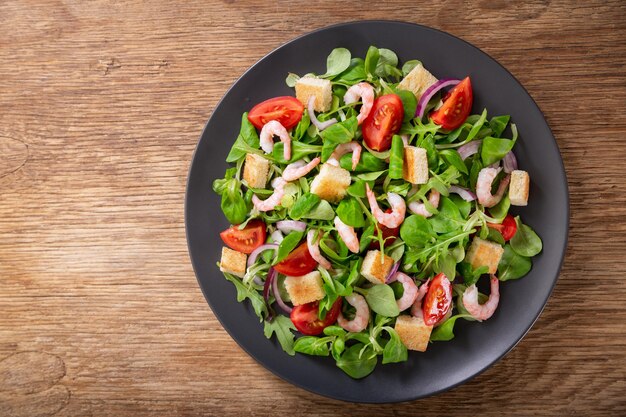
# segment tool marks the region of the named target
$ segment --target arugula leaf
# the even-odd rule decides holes
[[[358,379],[363,378],[370,374],[375,369],[377,362],[377,356],[370,344],[366,346],[362,343],[356,343],[346,349],[342,355],[336,361],[336,365],[352,378]]]
[[[302,116],[302,118],[298,124],[297,124],[295,129],[293,132],[293,138],[296,142],[297,141],[301,140],[307,132],[307,130],[311,124],[310,119],[308,112],[305,111]]]
[[[542,242],[538,235],[534,232],[532,228],[522,223],[520,218],[518,215],[515,219],[517,223],[518,228],[515,234],[510,241],[511,248],[519,255],[527,257],[533,257],[542,251]]]
[[[273,265],[275,265],[279,262],[288,256],[298,245],[302,239],[304,232],[299,232],[293,231],[286,236],[279,245],[276,258],[274,260]]]
[[[362,290],[365,294],[365,298],[371,310],[381,315],[388,317],[396,317],[399,313],[398,307],[395,298],[394,293],[390,286],[386,284],[380,284],[374,286],[367,290]]]
[[[448,233],[462,228],[466,223],[463,219],[457,206],[448,198],[442,196],[440,199],[440,204],[438,208],[438,213],[433,216],[428,220],[432,226],[433,230],[438,233]]]
[[[318,356],[329,356],[329,348],[328,344],[334,339],[330,337],[324,337],[304,336],[299,338],[295,341],[294,348],[295,352]]]
[[[439,155],[449,164],[453,166],[466,175],[470,174],[465,163],[457,151],[453,149],[447,149],[445,150],[439,151]]]
[[[403,241],[408,245],[412,247],[423,247],[430,243],[432,240],[434,233],[431,223],[422,216],[418,215],[411,215],[405,219],[400,229],[400,235]]]
[[[254,126],[247,118],[248,114],[246,111],[242,116],[240,132],[227,157],[225,162],[235,162],[242,158],[244,158],[247,153],[256,153],[262,156],[262,151],[258,150],[260,144],[258,135]]]
[[[527,274],[532,267],[532,262],[530,258],[519,255],[512,249],[510,244],[507,244],[504,249],[504,252],[498,266],[498,277],[500,281],[504,281],[521,278]]]
[[[453,331],[455,323],[459,318],[467,319],[470,318],[474,318],[468,314],[460,314],[451,317],[447,319],[444,323],[439,326],[435,328],[431,334],[430,341],[448,341],[453,339],[455,335],[454,335]]]
[[[226,170],[224,179],[218,179],[213,182],[213,189],[216,193],[221,195],[221,208],[225,216],[231,224],[239,224],[245,221],[249,209],[241,190],[241,183],[236,177],[237,169],[234,167]]]
[[[231,274],[224,272],[225,278],[232,283],[233,283],[237,291],[237,301],[240,302],[244,301],[245,299],[249,299],[256,314],[262,322],[264,316],[267,316],[268,312],[266,303],[260,293],[253,289],[251,289],[244,285],[240,279]]]
[[[264,321],[264,334],[267,339],[271,338],[273,334],[275,334],[281,346],[286,353],[292,356],[295,355],[294,346],[294,339],[295,337],[293,333],[296,329],[289,317],[278,315],[271,321]]]
[[[342,200],[337,208],[336,213],[342,222],[352,227],[362,227],[365,225],[365,221],[364,214],[360,205],[355,198],[349,198],[349,197]]]

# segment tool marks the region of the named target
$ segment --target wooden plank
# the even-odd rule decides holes
[[[623,177],[626,127],[626,3],[619,1],[435,1],[419,4],[412,1],[379,2],[368,8],[333,2],[186,1],[182,2],[7,0],[0,3],[0,139],[0,312],[0,416],[53,415],[265,415],[269,414],[356,415],[625,415],[626,289],[626,182]],[[325,25],[357,19],[392,19],[412,21],[448,31],[480,47],[507,67],[525,86],[547,116],[564,158],[571,195],[570,242],[563,272],[545,312],[524,340],[504,359],[476,379],[449,392],[413,403],[383,406],[347,404],[315,396],[274,377],[239,349],[217,322],[200,293],[188,260],[182,214],[185,181],[190,157],[203,126],[223,93],[241,73],[267,52],[294,37]]]

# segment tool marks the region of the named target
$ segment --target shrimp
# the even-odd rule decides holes
[[[492,207],[499,203],[502,198],[510,180],[510,175],[505,176],[500,182],[498,189],[495,195],[491,194],[492,183],[502,168],[494,169],[496,168],[483,168],[479,173],[476,185],[476,193],[478,201],[480,204],[487,208]]]
[[[291,139],[288,132],[282,124],[276,120],[272,120],[265,124],[262,129],[260,135],[260,144],[262,149],[267,153],[272,153],[274,145],[273,137],[277,135],[284,144],[284,159],[288,161],[291,159]]]
[[[339,144],[331,155],[327,162],[331,164],[336,166],[340,166],[339,159],[345,154],[352,152],[352,170],[354,171],[359,163],[362,150],[361,145],[355,141],[345,143],[343,144]]]
[[[396,300],[398,307],[399,311],[402,311],[410,307],[415,301],[419,294],[418,289],[413,279],[407,275],[401,272],[397,272],[395,275],[396,280],[402,284],[404,291],[403,295],[400,299]]]
[[[417,201],[410,203],[408,207],[410,211],[415,214],[423,216],[427,218],[432,216],[433,214],[429,212],[426,208],[425,204]],[[429,196],[428,201],[434,208],[438,208],[440,198],[440,194],[436,189],[431,189]]]
[[[337,216],[334,220],[334,224],[341,238],[351,252],[358,253],[360,246],[359,241],[353,227],[347,225]]]
[[[476,319],[480,321],[490,318],[494,313],[499,303],[499,280],[495,275],[491,275],[490,284],[490,288],[491,292],[487,301],[481,305],[478,302],[478,291],[476,286],[472,285],[467,288],[463,294],[463,304],[469,313]]]
[[[364,81],[350,87],[346,92],[344,96],[344,103],[349,104],[356,103],[359,97],[362,99],[362,105],[357,119],[359,126],[364,121],[372,110],[374,99],[374,90],[372,86]]]
[[[255,195],[253,195],[252,200],[254,207],[259,211],[269,211],[274,209],[278,205],[279,205],[284,194],[284,186],[288,183],[282,178],[280,177],[273,181],[274,192],[270,197],[265,200],[261,200]]]
[[[311,161],[307,164],[304,160],[299,160],[295,162],[290,164],[284,169],[282,177],[285,181],[294,181],[306,175],[318,165],[321,161],[318,156]]]
[[[363,331],[367,326],[369,321],[370,315],[369,307],[365,299],[361,294],[353,293],[345,297],[345,300],[351,305],[357,309],[353,320],[349,321],[344,317],[342,312],[339,313],[337,322],[344,330],[357,333]]]
[[[310,230],[307,234],[307,244],[309,252],[312,258],[317,262],[325,269],[331,269],[331,263],[325,258],[321,255],[318,242],[319,230]]]
[[[421,285],[418,290],[416,298],[412,306],[411,311],[411,316],[419,317],[423,316],[422,307],[422,300],[426,295],[428,291],[429,287],[430,279],[429,279]]]
[[[371,210],[373,215],[379,223],[389,228],[395,228],[400,226],[404,220],[406,212],[406,204],[404,200],[400,195],[393,193],[387,193],[387,198],[390,204],[392,211],[391,213],[384,213],[379,207],[374,194],[371,190],[368,184],[366,184],[366,191]]]

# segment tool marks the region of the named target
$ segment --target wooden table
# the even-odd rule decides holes
[[[622,1],[485,1],[378,2],[368,11],[346,2],[161,1],[155,2],[2,0],[0,6],[0,416],[313,415],[626,415],[626,221],[626,117],[626,4]],[[200,292],[188,259],[183,222],[183,201],[187,171],[200,132],[221,96],[240,74],[269,51],[296,36],[332,23],[369,18],[408,20],[448,31],[478,46],[502,63],[524,84],[543,111],[557,139],[565,163],[571,195],[570,242],[561,277],[544,312],[529,334],[510,354],[476,379],[447,393],[412,403],[382,406],[347,404],[310,394],[275,377],[247,356],[220,326]]]

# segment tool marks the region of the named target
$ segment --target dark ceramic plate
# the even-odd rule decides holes
[[[543,309],[556,282],[566,247],[569,215],[567,184],[562,161],[554,138],[540,110],[524,88],[506,69],[477,48],[451,35],[419,25],[386,21],[365,21],[337,25],[319,30],[293,40],[267,55],[246,72],[225,95],[214,111],[203,132],[195,153],[189,175],[186,199],[185,216],[188,245],[193,266],[204,295],[223,326],[244,350],[273,373],[292,383],[315,393],[347,401],[380,403],[412,400],[447,390],[479,374],[512,349],[531,327]],[[241,114],[257,103],[270,97],[294,94],[284,81],[288,72],[303,74],[309,72],[324,73],[327,54],[335,47],[347,47],[354,56],[364,57],[370,44],[396,51],[401,62],[417,58],[437,77],[462,78],[470,74],[474,91],[474,114],[486,107],[491,115],[510,114],[520,130],[520,139],[515,148],[520,167],[528,171],[532,180],[529,207],[513,208],[543,239],[543,252],[533,259],[533,268],[525,278],[502,284],[500,307],[492,318],[482,323],[459,322],[455,329],[456,338],[449,342],[433,342],[426,353],[411,352],[406,363],[378,366],[371,375],[361,380],[353,380],[337,368],[331,357],[288,356],[275,341],[264,338],[262,326],[247,303],[237,303],[234,285],[224,279],[217,267],[222,245],[218,234],[229,225],[221,212],[219,198],[211,190],[212,180],[222,177],[227,166],[225,158],[239,131]]]

